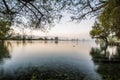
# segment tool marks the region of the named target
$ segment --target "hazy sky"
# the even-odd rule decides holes
[[[78,23],[71,21],[70,20],[69,16],[65,15],[65,17],[64,15],[60,22],[55,25],[55,26],[51,28],[52,29],[48,31],[50,32],[42,32],[39,30],[34,31],[36,30],[32,30],[32,33],[31,30],[27,29],[25,31],[27,34],[39,36],[55,36],[62,37],[77,38],[86,38],[84,39],[90,38],[89,34],[89,30],[90,31],[92,26],[94,23],[94,18],[85,20],[82,20],[82,21]],[[18,29],[15,31],[20,32],[22,32]]]
[[[38,32],[40,31],[33,32],[39,34],[39,35],[52,36],[66,37],[75,38],[90,38],[89,34],[89,30],[90,31],[92,26],[94,23],[94,19],[92,18],[93,19],[82,20],[82,21],[78,23],[71,21],[67,20],[63,20],[67,18],[65,18],[61,20],[61,22],[57,24],[53,27],[51,29],[48,33]]]
[[[81,23],[69,22],[63,22],[58,24],[49,31],[49,34],[52,34],[50,35],[54,34],[58,35],[62,35],[70,37],[80,37],[81,36],[82,37],[87,36],[88,38],[89,34],[89,30],[90,31],[93,24],[94,24],[94,20],[92,19],[90,20],[86,20],[79,22]],[[64,35],[65,34],[67,35]]]

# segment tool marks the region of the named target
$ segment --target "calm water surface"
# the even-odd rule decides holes
[[[17,76],[19,76],[17,77],[28,75],[26,76],[31,76],[26,79],[31,80],[48,80],[48,77],[50,79],[49,80],[79,80],[77,79],[86,80],[120,80],[119,75],[114,75],[114,72],[110,72],[115,70],[115,74],[119,73],[118,70],[120,70],[119,65],[119,63],[107,63],[95,61],[94,59],[96,55],[94,55],[95,54],[102,54],[102,57],[103,59],[107,60],[109,59],[110,60],[117,54],[117,56],[119,55],[116,51],[117,48],[115,47],[108,47],[106,51],[106,54],[104,48],[100,48],[94,41],[80,41],[76,42],[66,41],[60,41],[57,43],[56,43],[53,41],[47,41],[49,42],[41,41],[7,41],[3,42],[0,42],[0,79],[8,79],[10,78],[15,80],[19,78],[12,78]],[[34,79],[40,76],[42,75],[42,78],[40,79]],[[38,74],[38,70],[39,71],[41,72],[39,76]],[[37,70],[32,72],[29,72],[33,70]],[[50,78],[50,77],[54,76],[53,79]],[[55,74],[57,74],[57,77],[55,77]],[[100,56],[101,58],[101,55],[97,55],[98,56]],[[119,57],[116,59],[119,60]],[[62,79],[57,79],[57,78],[61,78]],[[105,54],[104,56],[103,58],[103,54]],[[29,75],[26,74],[30,73],[29,74]]]

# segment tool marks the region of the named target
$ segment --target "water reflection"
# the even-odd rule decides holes
[[[101,45],[103,46],[91,48],[90,54],[91,54],[93,62],[95,63],[97,67],[96,70],[102,77],[103,80],[119,80],[120,78],[120,73],[119,75],[120,67],[120,47],[112,46],[108,46],[104,45],[106,46]]]
[[[98,62],[120,62],[120,47],[112,46],[106,46],[108,47],[104,46],[100,46],[100,48],[96,48],[95,46],[95,48],[91,48],[90,55],[91,53],[93,61]]]
[[[7,46],[9,46],[10,49],[12,47],[10,42],[5,43],[4,41],[0,41],[0,63],[3,63],[4,58],[10,58],[11,57],[9,53],[9,50]]]
[[[4,58],[4,62],[1,64],[0,62],[0,80],[40,80],[38,79],[45,80],[68,80],[101,80],[101,78],[99,74],[95,72],[95,67],[91,59],[91,57],[89,54],[89,52],[92,46],[96,44],[89,42],[77,42],[63,41],[59,41],[59,43],[54,41],[47,41],[47,43],[46,43],[43,41],[5,41],[3,45],[3,43],[1,43],[0,50],[4,53],[0,53],[1,56],[2,54],[2,61]],[[8,58],[8,55],[10,59],[5,59]]]

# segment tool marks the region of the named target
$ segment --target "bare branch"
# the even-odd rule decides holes
[[[92,12],[94,10],[92,6],[91,5],[89,0],[87,0],[87,5],[91,8]]]
[[[9,6],[7,4],[5,0],[2,0],[8,12],[10,12]]]
[[[91,9],[93,10],[86,12],[88,13],[82,13],[84,14],[79,17],[75,17],[77,18],[73,17],[71,18],[79,20],[78,19],[80,20],[82,19],[87,15],[93,13],[94,13],[102,8],[108,4],[104,4],[99,6],[94,9]],[[84,9],[87,5],[83,8]]]
[[[27,7],[36,17],[37,18],[38,17],[34,11],[25,4],[28,4],[23,2],[21,1],[20,1],[23,5]]]
[[[40,12],[38,8],[31,3],[29,1],[29,4],[37,10],[41,15],[42,16],[44,16],[42,12],[41,11]]]

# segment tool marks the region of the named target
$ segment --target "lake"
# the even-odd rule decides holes
[[[51,41],[39,41],[35,40],[33,41],[8,41],[0,42],[0,80],[119,80],[120,78],[119,69],[120,71],[120,63],[119,65],[120,57],[120,51],[119,47],[113,46],[104,47],[103,45],[100,45],[96,43],[93,41],[61,41],[57,42]]]

